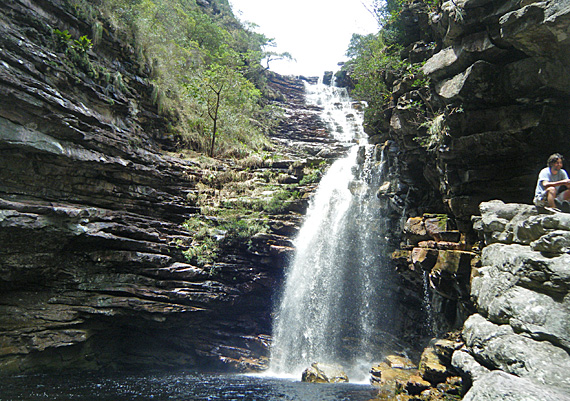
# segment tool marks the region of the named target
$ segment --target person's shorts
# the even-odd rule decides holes
[[[534,205],[538,207],[547,207],[549,206],[546,197],[542,198],[538,198],[536,196],[533,200]]]
[[[538,207],[549,207],[548,202],[546,197],[546,193],[545,193],[543,198],[534,197],[533,201],[534,205]],[[556,200],[560,201],[561,203],[564,199],[562,193],[563,192],[565,192],[559,190],[557,194]]]

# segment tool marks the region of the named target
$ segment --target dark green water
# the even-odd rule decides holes
[[[59,375],[40,375],[5,377],[0,380],[0,401],[27,400],[76,400],[87,401],[91,400],[112,401],[137,400],[226,400],[277,401],[281,400],[318,401],[368,401],[378,393],[372,386],[353,384],[313,384],[290,380],[266,377],[234,375],[220,375],[188,373],[144,375],[87,375],[67,374],[63,372]]]

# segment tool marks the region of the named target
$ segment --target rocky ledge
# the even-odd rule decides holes
[[[501,201],[491,201],[480,204],[481,216],[474,217],[474,226],[480,234],[483,245],[480,266],[473,271],[471,294],[478,312],[466,319],[462,334],[466,346],[453,354],[453,365],[461,371],[466,381],[473,383],[464,400],[568,400],[570,387],[570,255],[570,214],[560,213],[549,213],[530,205],[518,204],[506,204]]]

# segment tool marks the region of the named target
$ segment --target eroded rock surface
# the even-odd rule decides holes
[[[302,373],[302,382],[319,383],[341,383],[349,381],[347,374],[343,370],[343,368],[339,365],[319,363],[314,363]]]
[[[553,243],[538,249],[533,245],[554,233],[569,233],[569,215],[564,213],[553,213],[540,210],[533,206],[521,204],[505,204],[501,200],[481,203],[481,216],[474,218],[476,227],[486,245],[482,250],[481,266],[473,272],[471,294],[478,312],[467,319],[463,329],[463,338],[467,349],[458,351],[453,356],[453,364],[465,373],[475,383],[465,399],[476,399],[492,392],[489,382],[501,382],[503,390],[497,389],[490,399],[546,399],[545,394],[560,394],[561,399],[568,399],[566,393],[570,387],[569,327],[570,315],[569,293],[570,263],[568,250]]]

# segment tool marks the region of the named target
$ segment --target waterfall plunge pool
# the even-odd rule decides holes
[[[252,375],[229,375],[198,373],[154,374],[107,374],[63,373],[55,375],[27,375],[3,377],[0,387],[0,401],[28,401],[45,400],[54,401],[71,400],[92,401],[162,400],[179,401],[237,400],[246,401],[278,401],[282,400],[293,401],[369,401],[378,395],[378,390],[370,385],[361,385],[348,383],[330,384],[303,383],[298,380]]]
[[[26,375],[1,378],[0,401],[71,400],[89,401],[158,400],[339,401],[367,401],[378,399],[380,389],[367,384],[342,383],[336,384],[301,383],[300,373],[314,361],[329,363],[341,362],[352,380],[365,381],[373,364],[383,353],[382,345],[396,334],[398,318],[392,309],[396,296],[390,271],[382,258],[384,252],[384,218],[379,212],[375,193],[382,180],[382,161],[370,154],[361,166],[358,162],[358,142],[365,137],[362,127],[362,116],[343,89],[319,85],[307,87],[308,103],[322,107],[321,115],[338,141],[354,144],[348,156],[335,162],[323,179],[312,207],[317,213],[309,213],[305,230],[297,240],[300,250],[288,275],[291,280],[278,314],[281,318],[274,327],[276,344],[273,350],[270,370],[277,376],[255,375],[228,375],[199,373],[153,374],[91,374]]]

